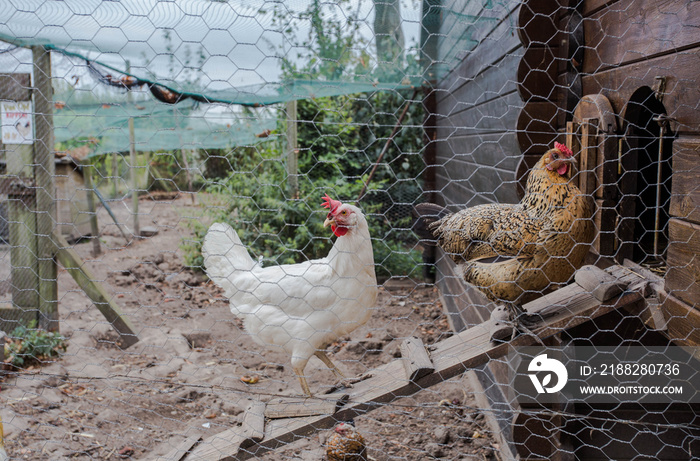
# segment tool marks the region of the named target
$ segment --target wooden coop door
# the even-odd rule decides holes
[[[621,116],[623,138],[621,144],[619,189],[621,194],[619,209],[620,222],[617,231],[619,246],[617,254],[620,261],[625,258],[647,265],[664,265],[665,255],[669,240],[669,228],[672,181],[672,171],[671,158],[674,135],[670,130],[669,122],[664,105],[653,89],[649,87],[642,87],[633,93],[623,110]]]
[[[567,123],[567,146],[571,148],[578,160],[578,171],[573,179],[583,193],[592,196],[596,205],[594,219],[596,234],[592,247],[594,252],[603,256],[613,256],[616,250],[615,237],[616,215],[616,191],[618,148],[617,121],[610,102],[604,95],[584,95],[574,110],[573,121]]]

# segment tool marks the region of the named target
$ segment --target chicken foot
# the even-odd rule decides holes
[[[325,351],[319,350],[314,353],[319,359],[343,381],[347,381],[347,378],[345,376],[329,358]],[[306,379],[303,368],[299,369],[294,368],[294,372],[298,377],[300,382],[303,393],[309,397],[313,397],[313,394],[311,392]]]

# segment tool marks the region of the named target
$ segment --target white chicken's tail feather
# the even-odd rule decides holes
[[[215,283],[227,292],[236,290],[230,279],[237,271],[251,271],[256,264],[241,241],[237,233],[231,226],[221,223],[215,223],[209,229],[204,239],[202,251],[206,273]]]

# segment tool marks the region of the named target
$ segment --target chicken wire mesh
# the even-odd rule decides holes
[[[341,0],[281,2],[191,1],[76,1],[7,3],[0,14],[2,130],[0,323],[5,334],[1,413],[9,459],[374,459],[692,459],[698,456],[698,333],[697,84],[697,2],[574,2]]]

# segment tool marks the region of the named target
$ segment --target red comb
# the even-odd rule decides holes
[[[573,156],[573,151],[570,149],[565,145],[558,142],[554,142],[554,148],[558,150],[567,157],[569,157]]]
[[[331,198],[326,194],[323,198],[324,202],[321,206],[329,209],[330,213],[334,213],[337,209],[339,207],[342,205],[342,202],[335,200]]]

